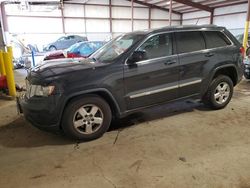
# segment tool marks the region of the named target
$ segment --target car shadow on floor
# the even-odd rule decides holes
[[[177,115],[180,114],[194,111],[195,110],[204,111],[208,111],[212,110],[208,108],[198,101],[191,100],[188,100],[184,101],[179,101],[163,105],[157,106],[140,111],[141,112],[134,113],[124,118],[114,120],[111,125],[109,131],[126,128],[128,127],[137,125],[144,122],[151,121]]]
[[[25,147],[27,148],[44,146],[49,145],[61,145],[76,144],[76,141],[70,140],[61,134],[56,134],[42,131],[34,127],[29,123],[25,120],[23,116],[19,116],[17,119],[7,125],[0,127],[0,146],[7,147],[16,148]],[[144,122],[165,118],[188,112],[194,111],[195,109],[204,111],[210,110],[198,102],[188,100],[188,101],[176,102],[165,105],[155,107],[143,110],[137,113],[132,114],[124,118],[120,119],[113,120],[113,121],[110,127],[109,132],[115,131],[128,128],[132,126],[136,126]]]
[[[17,119],[10,123],[4,126],[0,127],[0,146],[7,147],[15,148],[24,147],[28,148],[33,147],[37,147],[49,145],[64,145],[76,143],[73,141],[69,140],[61,135],[59,134],[51,133],[43,131],[40,130],[34,127],[24,119],[24,117],[20,115]]]

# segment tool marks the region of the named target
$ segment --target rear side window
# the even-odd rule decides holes
[[[205,43],[204,38],[201,32],[197,31],[191,31],[189,32],[179,32],[175,33],[176,37],[176,38],[178,53],[185,53],[202,50],[205,49]]]
[[[226,46],[231,45],[231,43],[227,38],[222,32],[214,31],[205,31],[204,33],[206,40],[207,47],[208,49],[222,47]]]

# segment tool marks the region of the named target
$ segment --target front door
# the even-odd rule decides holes
[[[150,37],[143,43],[139,46],[136,51],[143,51],[145,54],[145,58],[139,61],[132,65],[124,65],[124,72],[125,98],[127,106],[127,110],[130,110],[163,102],[172,100],[177,97],[178,87],[178,82],[179,74],[177,56],[173,54],[172,33],[164,33],[162,34],[157,34]]]

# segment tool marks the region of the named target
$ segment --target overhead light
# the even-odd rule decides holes
[[[29,7],[29,2],[24,0],[22,0],[21,2],[20,0],[19,9],[22,10],[29,10],[30,6]]]

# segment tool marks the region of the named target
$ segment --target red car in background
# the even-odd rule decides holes
[[[63,58],[79,58],[81,57],[86,58],[89,56],[104,45],[105,43],[106,42],[98,41],[87,41],[85,42],[80,42],[73,45],[67,49],[65,50],[59,50],[47,53],[44,58],[44,60],[49,60]]]

